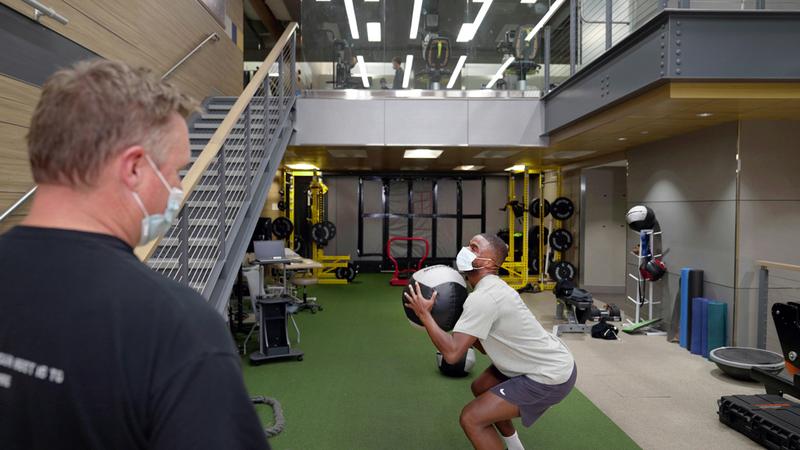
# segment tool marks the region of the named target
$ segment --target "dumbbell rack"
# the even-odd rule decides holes
[[[654,319],[653,306],[662,303],[653,299],[653,282],[641,279],[641,273],[628,273],[629,277],[636,281],[637,285],[636,290],[636,299],[631,296],[627,296],[628,300],[634,303],[635,307],[635,321],[626,320],[630,324],[642,322],[641,311],[643,305],[647,305],[648,309],[648,320]],[[629,230],[639,236],[639,251],[637,255],[633,252],[637,259],[637,271],[648,252],[644,251],[649,249],[649,254],[654,258],[663,256],[660,254],[653,254],[653,244],[655,236],[660,236],[663,232],[650,229],[638,231]],[[641,331],[647,335],[666,335],[666,332],[648,327]],[[643,235],[648,236],[648,249],[644,249],[641,244]],[[639,283],[645,283],[644,298],[641,297],[643,293],[639,286]]]

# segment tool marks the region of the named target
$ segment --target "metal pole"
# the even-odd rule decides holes
[[[613,9],[612,0],[606,0],[606,22],[605,45],[605,49],[608,50],[612,47],[613,14]]]
[[[292,34],[291,45],[291,50],[290,59],[291,63],[292,85],[292,95],[296,94],[298,86],[297,85],[296,57],[296,32]]]
[[[252,192],[255,187],[253,186],[253,181],[251,172],[252,168],[251,159],[252,148],[251,137],[251,112],[250,110],[252,99],[251,99],[245,108],[244,114],[245,122],[245,146],[244,151],[245,179],[250,188],[246,190],[245,195],[246,195],[245,199],[246,203],[252,196]]]
[[[757,9],[761,10],[766,9],[766,0],[756,0],[756,9]]]
[[[278,96],[279,100],[278,117],[278,124],[280,124],[283,118],[285,98],[286,97],[284,89],[285,89],[285,72],[286,68],[283,54],[281,54],[279,58],[278,83]],[[275,135],[276,139],[279,135],[279,130],[276,129]]]
[[[551,44],[551,29],[549,25],[544,26],[544,87],[543,92],[547,94],[550,90],[550,78]]]
[[[180,255],[181,277],[184,285],[189,286],[189,231],[188,222],[189,220],[188,205],[181,209],[178,218],[178,242]]]
[[[690,0],[679,0],[678,7],[681,8],[690,8]]]
[[[577,0],[570,0],[570,16],[569,20],[570,42],[569,56],[570,66],[570,76],[574,75],[576,71],[577,49]]]
[[[761,349],[766,349],[766,337],[768,314],[768,299],[769,271],[766,267],[762,266],[759,272],[758,297],[758,312],[757,335],[757,346]]]
[[[218,193],[219,195],[217,209],[218,207],[218,231],[219,257],[224,260],[225,256],[225,239],[226,217],[227,213],[226,208],[226,195],[225,184],[226,171],[225,164],[225,145],[224,143],[218,154],[217,164],[218,174]]]
[[[264,127],[264,152],[263,157],[267,157],[270,141],[270,134],[272,134],[272,125],[270,119],[270,107],[271,87],[269,74],[263,81],[263,105]],[[255,186],[251,186],[251,189],[255,189]]]

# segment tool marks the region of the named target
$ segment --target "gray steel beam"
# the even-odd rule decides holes
[[[800,20],[800,11],[720,11],[667,9],[567,80],[551,91],[545,91],[545,133],[549,134],[592,114],[666,81],[675,80],[773,81],[800,80],[797,63],[800,59]]]

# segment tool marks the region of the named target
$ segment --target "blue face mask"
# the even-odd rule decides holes
[[[139,196],[136,192],[132,193],[144,216],[141,222],[141,233],[138,245],[142,245],[153,240],[163,235],[169,228],[179,212],[184,193],[181,188],[171,187],[147,153],[145,157],[169,193],[166,207],[162,214],[149,214]]]

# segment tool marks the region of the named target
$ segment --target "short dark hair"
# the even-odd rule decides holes
[[[399,56],[395,56],[392,60],[392,62],[394,62],[398,64],[401,64],[402,62],[401,58]]]
[[[500,237],[495,234],[487,233],[482,233],[478,235],[482,237],[487,241],[492,252],[497,265],[500,266],[504,263],[508,255],[508,246]]]

